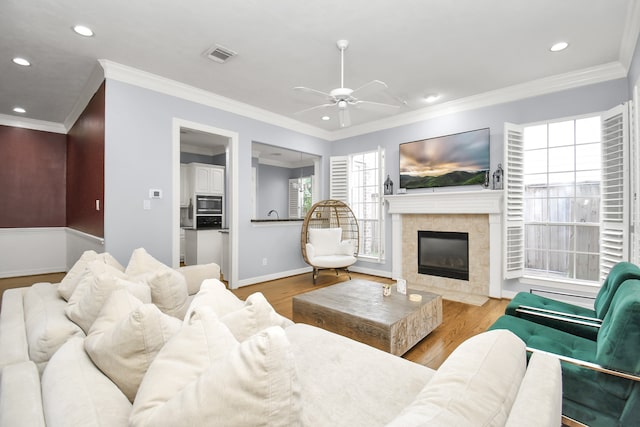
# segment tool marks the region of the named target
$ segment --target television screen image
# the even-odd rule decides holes
[[[472,185],[483,185],[485,181],[485,174],[490,170],[490,136],[489,127],[450,135],[404,143],[399,145],[399,160],[400,188],[412,189]]]

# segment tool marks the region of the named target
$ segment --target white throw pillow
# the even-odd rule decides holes
[[[315,256],[336,255],[338,252],[338,246],[341,240],[342,232],[342,228],[310,228],[308,231],[308,241],[314,246]]]
[[[207,279],[202,282],[200,289],[194,297],[187,311],[185,318],[189,318],[192,311],[198,307],[207,306],[213,309],[214,313],[219,317],[223,316],[234,311],[241,310],[244,306],[244,302],[229,290],[226,287],[222,282],[216,279]]]
[[[124,269],[116,259],[107,252],[99,254],[92,250],[89,250],[84,252],[78,260],[61,281],[57,288],[59,293],[67,302],[71,296],[87,271],[88,263],[92,261],[99,260],[105,264],[115,268],[120,271],[124,271]]]
[[[214,425],[237,426],[302,426],[300,388],[289,343],[283,330],[277,327],[269,328],[238,345],[226,326],[218,320],[210,308],[201,307],[196,309],[180,331],[162,349],[147,371],[134,402],[129,425],[133,427],[140,426]]]
[[[58,294],[56,286],[49,283],[36,283],[25,291],[23,297],[24,319],[28,343],[29,359],[40,365],[48,362],[52,355],[72,336],[84,337],[84,333],[78,325],[68,319],[65,313],[67,304]]]
[[[166,267],[163,269],[144,275],[138,277],[146,281],[150,288],[152,302],[164,313],[183,320],[189,304],[187,284],[183,275],[175,270]]]
[[[236,339],[241,342],[267,328],[273,326],[278,326],[283,328],[292,324],[289,320],[278,314],[268,302],[262,293],[256,292],[248,297],[245,302],[244,307],[220,317],[220,319],[231,331]]]
[[[145,283],[133,282],[126,280],[125,274],[98,261],[93,261],[89,263],[88,269],[90,273],[86,274],[71,297],[65,311],[67,317],[81,327],[86,334],[98,315],[104,303],[113,291],[120,288],[125,288],[144,303],[151,303],[151,298],[149,286]]]
[[[134,250],[125,271],[128,276],[147,282],[151,289],[151,294],[152,302],[157,305],[160,310],[165,313],[181,319],[185,316],[189,304],[188,299],[188,290],[186,280],[182,274],[157,260],[152,256],[143,248],[139,248]]]
[[[180,330],[182,321],[162,313],[154,304],[144,304],[125,290],[116,290],[111,295],[103,307],[84,342],[85,349],[97,367],[115,383],[132,403],[143,377],[154,358],[167,341]]]
[[[448,357],[412,403],[386,427],[415,427],[429,425],[441,426],[457,425],[504,426],[519,389],[520,384],[526,369],[526,353],[524,343],[514,334],[505,330],[493,330],[475,336],[465,341]]]
[[[117,386],[94,365],[84,350],[82,338],[73,337],[62,346],[52,357],[43,373],[41,382],[43,406],[45,420],[48,427],[65,426],[86,426],[91,425],[114,426],[126,426],[131,410],[131,404]]]

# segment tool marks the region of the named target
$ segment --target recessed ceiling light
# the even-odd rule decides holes
[[[330,117],[328,116],[322,116],[322,118],[320,118],[324,121],[326,121],[330,120]]]
[[[19,65],[24,66],[30,66],[31,64],[28,60],[20,57],[16,57],[12,60],[15,64]]]
[[[567,48],[568,47],[568,43],[566,42],[558,42],[550,47],[550,51],[555,52],[561,51]]]
[[[440,99],[441,95],[437,94],[432,94],[425,97],[425,101],[429,103],[432,103]]]
[[[78,34],[86,37],[90,37],[94,35],[93,31],[89,28],[85,26],[81,25],[77,25],[73,27],[73,30]]]
[[[14,112],[22,114],[26,113],[26,110],[24,108],[20,107],[14,107],[13,110]]]

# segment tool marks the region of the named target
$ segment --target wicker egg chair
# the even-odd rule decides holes
[[[313,267],[313,281],[315,285],[319,270],[326,269],[334,269],[337,276],[339,270],[344,270],[351,278],[348,267],[354,263],[359,250],[359,228],[357,220],[349,206],[339,200],[323,200],[313,205],[304,219],[301,231],[301,248],[304,261]]]

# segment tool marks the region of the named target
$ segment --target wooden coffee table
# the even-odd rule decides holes
[[[442,296],[431,293],[412,290],[407,290],[407,296],[397,292],[394,285],[390,296],[383,296],[383,284],[369,281],[354,279],[293,297],[293,321],[317,326],[364,343],[396,355],[401,355],[406,352],[442,323]],[[422,296],[422,300],[418,302],[410,301],[409,294],[418,294]]]

